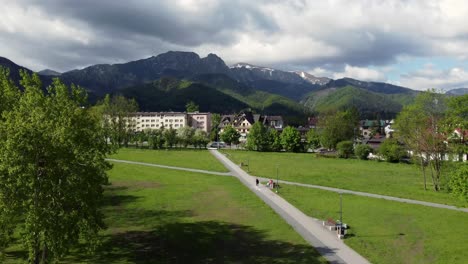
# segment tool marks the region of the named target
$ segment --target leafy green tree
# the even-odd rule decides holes
[[[356,132],[358,127],[359,115],[354,109],[350,109],[345,111],[331,112],[328,113],[319,117],[319,122],[318,124],[321,130],[320,137],[320,144],[329,149],[335,149],[338,142],[349,140],[353,140],[356,135]]]
[[[268,143],[268,150],[271,151],[280,151],[282,148],[280,135],[277,130],[273,128],[269,128],[267,131]]]
[[[354,152],[353,149],[353,142],[351,141],[342,141],[338,143],[337,146],[338,157],[343,158],[347,158],[351,157]]]
[[[437,191],[441,189],[441,174],[443,162],[443,158],[447,151],[447,148],[445,143],[446,137],[442,132],[444,116],[446,109],[446,104],[444,95],[431,91],[419,93],[416,98],[414,104],[405,107],[397,117],[396,122],[396,136],[405,143],[408,148],[413,152],[413,154],[420,158],[424,179],[424,185],[426,189],[426,176],[424,164],[428,164],[430,169],[434,190]]]
[[[219,125],[221,121],[221,115],[216,113],[213,113],[211,116],[211,129],[210,133],[209,138],[211,141],[218,141],[219,127]]]
[[[369,145],[365,144],[360,144],[355,147],[354,153],[356,156],[358,158],[362,160],[367,160],[369,155],[373,150]]]
[[[204,130],[200,129],[196,129],[194,134],[193,141],[195,147],[204,148],[205,148],[209,141],[208,135]]]
[[[185,126],[178,129],[177,130],[177,136],[179,140],[179,142],[184,146],[182,147],[187,148],[187,146],[193,143],[193,139],[195,131],[195,129],[189,126]]]
[[[308,147],[308,148],[315,149],[320,147],[320,136],[316,129],[311,129],[307,132],[306,136]]]
[[[114,146],[119,147],[122,145],[127,146],[134,132],[134,121],[132,118],[132,114],[138,110],[138,103],[133,99],[128,99],[120,95],[114,96],[106,95],[105,98],[96,105],[94,111],[103,118],[102,123],[103,126],[106,130],[107,135],[110,141]]]
[[[389,162],[399,162],[406,154],[404,148],[399,144],[397,140],[393,139],[387,139],[380,145],[379,149],[379,153]]]
[[[57,261],[73,246],[79,243],[85,243],[92,248],[96,245],[98,231],[104,227],[99,206],[102,200],[103,186],[109,182],[105,171],[109,169],[110,165],[105,158],[110,149],[106,142],[101,124],[87,109],[82,107],[86,101],[86,92],[82,89],[74,86],[68,87],[55,78],[45,95],[42,89],[42,84],[37,74],[31,75],[21,70],[23,91],[3,94],[10,103],[10,109],[3,109],[2,118],[0,122],[0,225],[8,230],[2,230],[0,234],[16,232],[28,250],[29,263],[48,263]],[[1,90],[11,89],[1,82]]]
[[[447,108],[446,115],[443,122],[443,127],[445,134],[449,135],[448,137],[449,145],[448,143],[449,149],[454,155],[458,161],[463,161],[463,156],[468,156],[468,138],[466,138],[466,131],[468,131],[468,94],[460,96],[455,96],[450,98],[447,103]],[[456,128],[460,133],[455,133]]]
[[[150,148],[155,149],[159,149],[163,148],[165,142],[164,137],[164,127],[160,127],[162,128],[155,130],[153,129],[148,132],[148,143]]]
[[[301,137],[299,132],[294,128],[290,126],[286,126],[283,130],[280,136],[281,140],[281,144],[284,149],[289,152],[299,152],[301,148]]]
[[[268,137],[268,132],[266,127],[260,122],[255,122],[252,126],[247,137],[246,148],[249,150],[264,151],[268,151],[270,147],[270,143]]]
[[[193,112],[199,112],[199,105],[195,104],[193,101],[189,101],[186,105],[186,112],[190,113]]]
[[[164,146],[167,148],[172,148],[176,143],[177,145],[177,131],[171,127],[169,129],[165,129],[163,130]]]
[[[222,141],[229,145],[234,144],[238,144],[239,142],[240,135],[238,131],[230,125],[227,125],[224,130],[221,134],[220,136]]]
[[[461,165],[451,173],[449,182],[449,186],[451,190],[452,194],[458,197],[463,201],[468,201],[468,166],[465,165]]]

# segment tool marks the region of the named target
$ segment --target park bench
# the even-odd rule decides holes
[[[323,226],[327,227],[330,231],[338,229],[337,228],[337,222],[332,219],[333,218],[329,218],[325,221],[323,221]]]

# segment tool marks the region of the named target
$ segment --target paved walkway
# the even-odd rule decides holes
[[[222,154],[215,150],[210,150],[211,153],[230,170],[231,174],[236,177],[246,186],[265,202],[293,227],[297,232],[331,263],[335,264],[342,263],[351,263],[362,264],[369,263],[367,260],[350,248],[340,240],[334,232],[330,232],[322,226],[321,221],[312,218],[306,215],[288,202],[265,187],[260,185],[258,186],[255,185],[255,177],[251,176],[244,171]]]
[[[447,209],[458,211],[467,212],[468,214],[468,208],[461,208],[454,206],[441,204],[422,201],[396,197],[376,194],[349,190],[336,188],[317,185],[299,183],[280,180],[279,179],[279,183],[282,183],[290,185],[295,185],[304,187],[313,188],[340,193],[344,193],[356,195],[382,199],[400,202],[414,204],[422,205],[431,207]],[[255,177],[263,181],[267,181],[270,179],[261,177]]]
[[[208,174],[226,176],[231,176],[233,175],[229,172],[219,172],[204,170],[197,169],[187,168],[172,166],[163,165],[148,163],[132,161],[125,160],[111,159],[107,159],[105,160],[115,162],[122,163],[133,164],[146,166],[157,167],[161,168],[179,170],[193,172]]]

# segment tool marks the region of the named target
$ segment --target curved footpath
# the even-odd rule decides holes
[[[293,227],[297,232],[331,263],[349,263],[364,264],[370,262],[353,250],[341,241],[334,232],[330,232],[322,226],[321,221],[312,218],[306,215],[281,197],[260,184],[257,188],[255,184],[255,178],[249,175],[221,153],[216,150],[210,150],[211,153],[230,170],[231,174],[236,177],[247,187],[265,202]]]

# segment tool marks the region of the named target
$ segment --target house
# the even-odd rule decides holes
[[[361,120],[359,123],[359,135],[365,139],[368,139],[373,137],[373,135],[380,134],[385,134],[386,136],[387,132],[386,127],[392,124],[393,124],[393,120],[389,121],[390,120],[369,120],[365,119],[367,120]],[[389,131],[389,133],[394,131],[392,130],[387,130]],[[392,135],[387,135],[388,138]],[[391,129],[390,126],[389,129]]]
[[[239,140],[242,142],[245,142],[252,126],[257,122],[261,122],[264,126],[273,128],[281,131],[284,126],[284,122],[281,116],[270,116],[266,115],[254,114],[249,111],[245,111],[238,114],[228,115],[223,115],[220,122],[219,129],[219,133],[223,132],[226,126],[230,125],[238,131],[241,136]]]
[[[196,112],[192,113],[178,112],[137,112],[132,114],[128,122],[130,127],[136,132],[140,132],[146,129],[172,128],[176,129],[187,126],[190,126],[196,129],[201,129],[209,134],[211,127],[211,113],[200,113]]]

